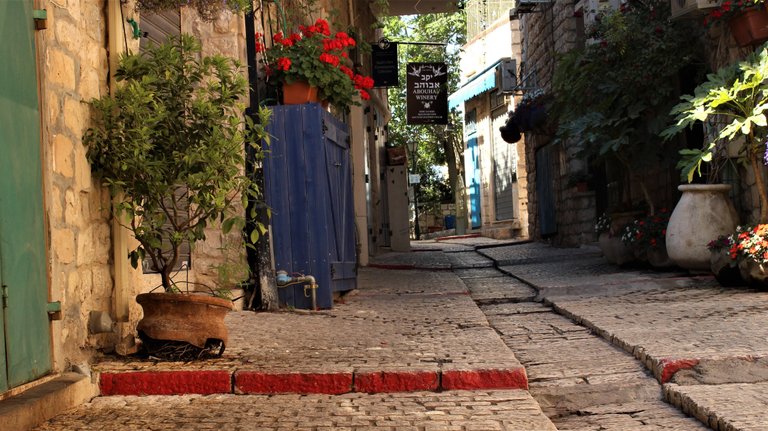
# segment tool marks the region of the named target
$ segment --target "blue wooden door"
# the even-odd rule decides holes
[[[349,290],[356,288],[356,248],[348,132],[345,126],[322,109],[319,104],[275,106],[268,130],[272,138],[264,163],[265,197],[272,213],[271,224],[276,270],[286,270],[289,274],[313,275],[318,282],[317,301],[318,308],[331,308],[333,299],[333,292]],[[311,308],[311,298],[302,285],[278,288],[282,305],[298,308]]]
[[[50,330],[47,312],[48,288],[40,140],[40,115],[38,101],[34,36],[33,0],[0,0],[0,41],[0,84],[0,199],[0,282],[4,299],[0,300],[0,391],[23,384],[49,373],[51,367]]]
[[[540,227],[540,235],[545,236],[557,234],[556,207],[555,190],[554,183],[557,170],[555,163],[557,159],[557,147],[553,145],[550,145],[540,148],[536,153],[536,193],[538,204],[538,212]]]
[[[467,176],[466,180],[469,193],[469,200],[470,220],[472,228],[480,228],[482,223],[481,216],[481,180],[480,159],[478,141],[478,137],[474,136],[468,139],[467,144],[467,152],[465,155],[465,161],[466,167],[465,171]]]
[[[327,192],[329,197],[328,216],[328,234],[332,284],[333,292],[353,290],[356,286],[356,245],[352,180],[349,136],[346,126],[327,114],[323,120],[325,160],[326,164]]]

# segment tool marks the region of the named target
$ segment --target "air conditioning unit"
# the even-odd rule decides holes
[[[510,93],[514,92],[517,86],[516,63],[515,59],[504,58],[500,62],[496,67],[496,83],[498,90],[502,93]]]
[[[697,18],[709,12],[710,9],[720,6],[721,0],[671,0],[671,19],[692,18]]]

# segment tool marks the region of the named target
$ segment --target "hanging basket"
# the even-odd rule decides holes
[[[760,44],[768,39],[768,9],[760,7],[748,10],[731,19],[728,23],[732,34],[735,40],[740,47],[746,47]]]

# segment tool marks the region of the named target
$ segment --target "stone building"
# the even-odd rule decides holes
[[[555,125],[551,124],[549,130],[525,133],[525,155],[528,183],[529,230],[533,238],[546,240],[554,244],[572,246],[595,242],[594,223],[601,213],[612,213],[621,221],[629,221],[640,213],[644,197],[634,178],[619,165],[608,163],[594,164],[578,155],[576,141],[558,142],[555,138]],[[623,2],[611,0],[583,0],[576,2],[553,0],[524,0],[518,2],[512,12],[514,21],[519,24],[520,32],[521,59],[520,76],[523,92],[538,91],[550,94],[559,56],[588,42],[586,34],[597,15],[606,10],[619,8]],[[649,192],[656,200],[657,208],[673,208],[679,197],[676,187],[680,182],[678,170],[674,166],[677,160],[666,160],[662,165],[641,174],[648,183]],[[714,70],[746,54],[750,50],[738,47],[724,24],[710,28],[701,40],[703,49],[709,57],[709,70]],[[757,201],[754,189],[754,177],[747,172],[743,176],[735,172],[727,175],[735,186],[732,194],[746,221],[755,209]],[[701,20],[710,7],[699,1],[697,7],[676,10],[676,2],[672,2],[674,20]],[[692,88],[698,83],[682,79],[680,86]]]
[[[109,215],[110,193],[92,175],[81,136],[90,124],[89,101],[109,93],[114,83],[110,78],[121,52],[139,50],[143,39],[162,40],[166,35],[181,32],[190,33],[202,41],[204,54],[220,53],[246,63],[246,33],[243,15],[225,11],[211,23],[203,20],[189,7],[153,15],[136,10],[132,0],[20,0],[0,3],[0,33],[5,40],[1,49],[6,60],[0,68],[0,148],[7,156],[0,173],[0,271],[5,306],[0,311],[0,334],[0,401],[73,371],[87,374],[88,366],[102,352],[130,353],[134,344],[135,326],[142,313],[134,300],[135,295],[159,284],[159,276],[132,269],[126,256],[132,239]],[[366,177],[377,181],[383,168],[384,126],[389,118],[385,91],[373,90],[371,101],[354,107],[344,119],[351,129],[359,264],[366,265],[369,253],[379,245],[369,245],[368,225],[382,217],[376,185],[367,183]],[[375,40],[374,16],[367,2],[323,0],[309,19],[332,16],[345,28],[356,28],[366,41]],[[184,277],[193,282],[216,281],[211,267],[223,260],[222,246],[232,241],[215,228],[208,230],[207,240],[192,249]],[[95,393],[89,378],[65,379],[79,386],[78,394],[67,399],[79,403]],[[256,1],[258,19],[276,3]],[[367,58],[361,54],[356,60],[362,73],[370,74]],[[258,31],[263,20],[256,19]],[[95,323],[89,331],[89,318]]]
[[[523,139],[513,143],[504,142],[498,129],[506,122],[508,112],[515,108],[515,94],[521,93],[514,79],[521,60],[520,36],[518,22],[510,20],[509,11],[515,3],[511,1],[471,1],[466,3],[467,23],[467,43],[462,48],[461,66],[462,78],[459,89],[449,97],[449,109],[456,109],[462,112],[464,136],[464,167],[468,228],[485,236],[497,238],[528,238],[528,177],[525,170],[525,145]]]

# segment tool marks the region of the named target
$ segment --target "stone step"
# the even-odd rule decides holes
[[[75,373],[65,373],[44,382],[3,400],[0,404],[0,428],[4,431],[25,431],[63,412],[88,401],[98,395],[98,387],[92,383],[90,377]]]

